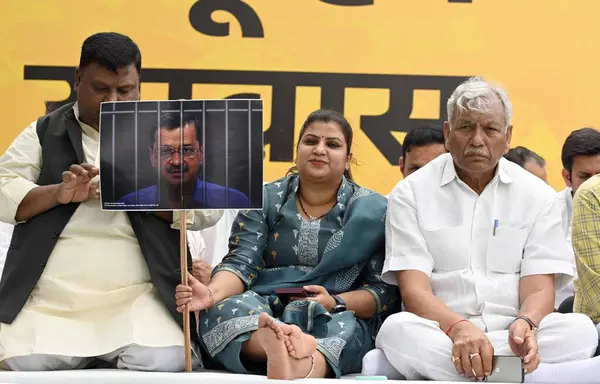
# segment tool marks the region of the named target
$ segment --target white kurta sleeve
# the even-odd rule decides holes
[[[401,181],[394,189],[389,197],[386,218],[386,254],[382,276],[383,281],[389,284],[397,285],[396,272],[404,270],[415,270],[422,271],[430,277],[434,266],[433,256],[428,252],[426,241],[421,231],[418,221],[416,200],[410,181]]]
[[[556,278],[555,289],[558,289],[568,283],[574,275],[574,270],[572,260],[573,255],[566,240],[562,227],[562,221],[560,209],[554,196],[547,197],[543,210],[535,220],[526,240],[523,253],[523,259],[521,267],[521,277],[539,274],[555,274]]]
[[[213,267],[219,264],[229,251],[229,247],[228,245],[233,223],[237,217],[238,210],[226,210],[217,224],[207,229],[201,231],[205,241],[206,247],[206,254],[204,260],[213,266]]]
[[[193,262],[201,261],[205,259],[206,247],[202,232],[198,231],[187,231],[187,238],[188,244],[190,251],[191,257]]]
[[[42,164],[41,146],[37,134],[36,129],[37,121],[34,121],[20,134],[15,139],[7,150],[0,158],[0,221],[16,225],[15,216],[21,202],[28,193],[36,187]]]
[[[217,223],[223,214],[223,210],[190,210],[186,212],[186,221],[188,230],[201,230],[206,228],[211,227]],[[171,226],[174,229],[180,229],[180,211],[173,211],[173,222]]]

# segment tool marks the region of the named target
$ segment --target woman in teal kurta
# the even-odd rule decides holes
[[[243,346],[257,329],[259,315],[265,312],[284,323],[297,325],[302,331],[315,337],[318,351],[327,361],[329,374],[337,376],[360,372],[364,355],[374,347],[374,339],[384,316],[396,308],[397,292],[395,287],[383,283],[380,276],[385,254],[385,216],[387,200],[379,194],[359,186],[351,180],[349,167],[352,130],[342,115],[329,111],[319,110],[310,115],[302,129],[298,152],[298,172],[264,186],[264,205],[262,211],[246,211],[239,214],[232,227],[229,253],[215,269],[208,290],[193,293],[203,305],[191,305],[192,310],[209,308],[200,312],[199,332],[203,348],[212,357],[232,372],[247,373],[254,358],[247,359]],[[305,200],[314,179],[329,181],[332,187],[331,204],[320,207]],[[273,291],[277,288],[299,288],[306,287],[314,292],[327,291],[318,297],[284,303]],[[241,288],[232,295],[224,294],[235,283]],[[220,275],[226,275],[232,281],[225,284]],[[324,188],[318,182],[313,188]],[[347,160],[340,165],[340,158]]]

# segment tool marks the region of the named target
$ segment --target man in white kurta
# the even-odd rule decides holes
[[[192,274],[204,284],[208,285],[213,268],[221,262],[223,258],[228,252],[228,242],[231,231],[232,224],[237,216],[238,210],[231,209],[223,211],[223,215],[219,221],[214,225],[208,228],[198,231],[188,231],[187,238],[193,263]]]
[[[39,370],[76,369],[88,366],[95,357],[119,368],[153,371],[180,371],[184,369],[183,331],[169,312],[152,281],[148,267],[126,212],[100,211],[100,201],[91,195],[86,201],[81,202],[58,238],[41,276],[26,302],[12,323],[0,325],[0,358],[3,368],[14,370]],[[16,216],[22,202],[35,188],[42,166],[42,149],[34,121],[14,141],[0,159],[0,220],[12,224],[17,224]],[[82,133],[83,162],[99,167],[98,142],[98,131],[82,121],[83,109],[77,102],[72,108]],[[99,108],[99,101],[122,99],[95,95],[109,88],[86,84],[84,78],[79,84],[82,89],[78,94],[78,101],[86,100],[86,116],[94,116],[94,108]],[[201,229],[217,223],[222,211],[190,211],[186,218],[191,229]],[[121,72],[111,72],[96,64],[88,64],[92,67],[84,76],[97,75],[96,80],[102,79],[109,84],[114,79],[120,88],[111,92],[124,94]],[[90,37],[88,50],[106,47],[105,39],[137,48],[127,37],[118,34],[104,33]],[[178,228],[180,217],[174,212],[172,228]],[[35,242],[37,238],[33,237],[27,241]]]
[[[13,225],[0,221],[0,276],[1,276],[4,266],[6,259],[7,254],[10,244],[13,231]]]
[[[501,156],[510,145],[510,103],[504,94],[480,79],[471,79],[455,91],[449,102],[449,121],[444,128],[450,153],[442,155],[398,184],[389,197],[386,231],[386,259],[382,276],[384,281],[399,285],[407,312],[392,315],[384,323],[377,337],[376,344],[399,373],[408,379],[465,380],[461,375],[482,378],[491,374],[491,355],[516,354],[524,358],[526,370],[533,371],[540,362],[560,362],[590,358],[598,345],[595,329],[590,319],[580,314],[552,314],[554,285],[561,286],[574,274],[564,238],[554,191],[546,183]],[[470,110],[472,105],[478,106],[480,110]]]
[[[557,205],[561,216],[561,225],[566,243],[570,253],[573,264],[575,263],[571,240],[571,221],[573,209],[573,191],[571,187],[567,187],[556,194]],[[557,287],[555,294],[555,308],[559,308],[563,301],[570,297],[573,297],[574,293],[574,279],[571,279],[568,283],[561,287]],[[574,267],[574,276],[576,276],[576,270]]]

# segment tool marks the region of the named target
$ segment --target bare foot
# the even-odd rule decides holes
[[[269,326],[277,335],[279,339],[284,339],[282,340],[286,341],[290,338],[282,332],[284,330],[279,327],[283,325],[285,324],[280,322],[276,322],[276,320],[272,317],[270,315],[266,321],[267,326]]]
[[[315,353],[317,349],[317,341],[313,336],[305,334],[298,326],[277,322],[273,318],[269,316],[268,320],[266,320],[267,325],[276,333],[279,339],[284,341],[290,356],[299,359],[309,357]]]
[[[292,380],[298,378],[302,378],[310,371],[310,360],[304,359],[300,360],[293,357],[289,356],[287,348],[285,344],[283,332],[279,326],[277,331],[272,329],[273,319],[266,313],[262,313],[259,318],[257,334],[257,339],[267,356],[267,379]]]
[[[286,338],[284,341],[290,355],[291,356],[298,359],[309,357],[317,351],[317,340],[312,336],[304,333],[297,325],[292,325],[284,324],[279,326]]]

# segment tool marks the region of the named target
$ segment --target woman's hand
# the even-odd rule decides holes
[[[316,285],[311,285],[309,286],[304,286],[303,288],[307,293],[311,293],[314,295],[307,297],[292,297],[291,300],[303,300],[316,301],[320,303],[328,312],[332,311],[336,304],[335,300],[333,298],[324,287]]]

